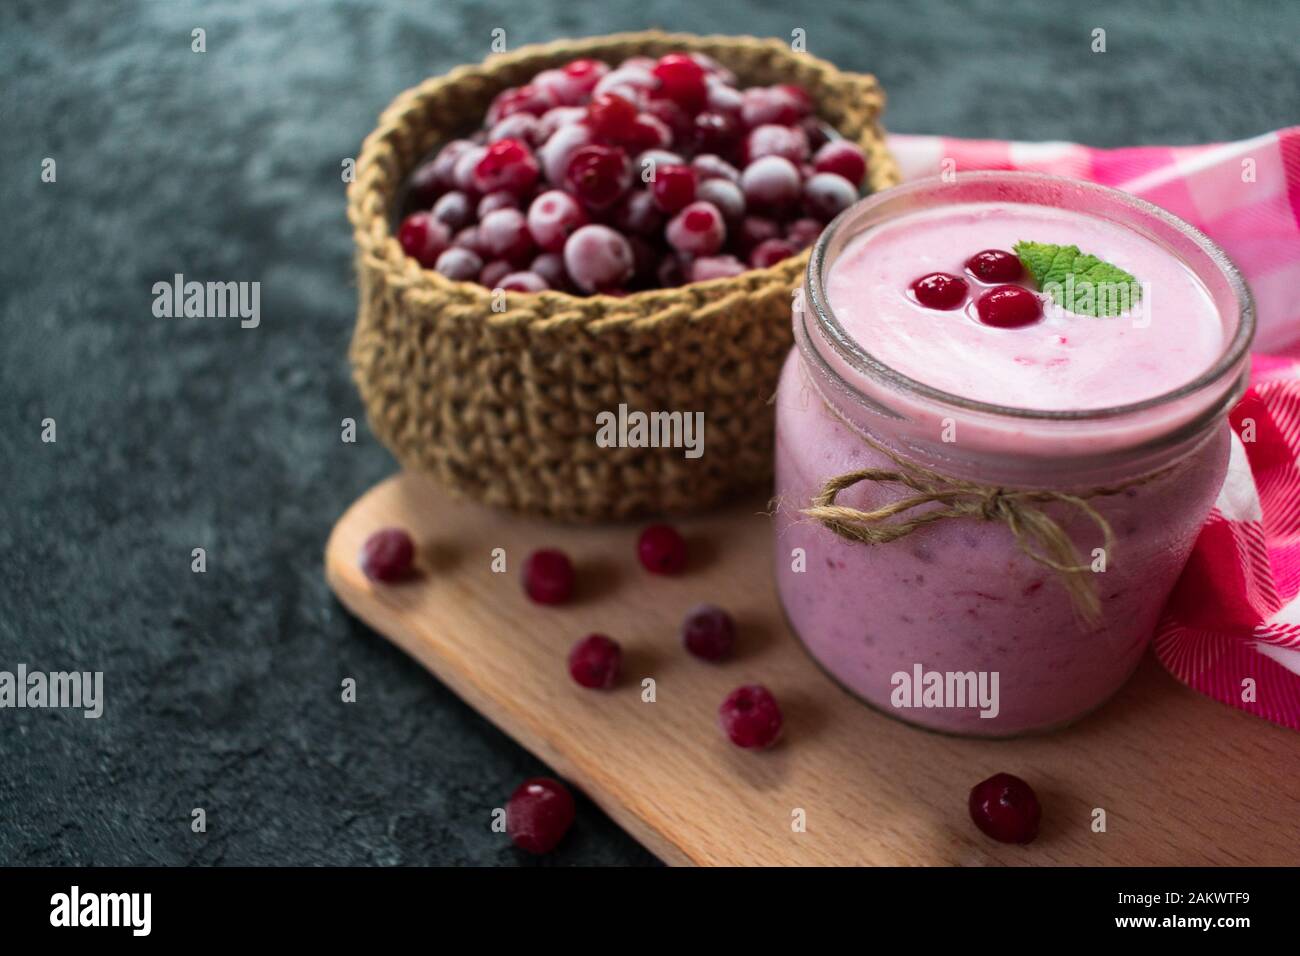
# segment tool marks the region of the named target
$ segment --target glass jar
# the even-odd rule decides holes
[[[775,558],[779,594],[790,625],[813,658],[846,689],[883,712],[932,729],[979,736],[1005,736],[1056,728],[1088,714],[1118,690],[1136,668],[1156,629],[1159,616],[1224,480],[1231,443],[1226,413],[1244,390],[1254,321],[1249,291],[1228,258],[1200,232],[1153,205],[1104,187],[1036,173],[961,173],[955,182],[921,181],[874,195],[842,213],[818,240],[794,312],[795,346],[785,364],[776,396]],[[1044,411],[1000,406],[941,391],[889,368],[844,330],[827,301],[825,280],[848,241],[901,215],[954,204],[990,201],[1024,203],[1090,214],[1138,231],[1184,263],[1206,288],[1223,327],[1223,352],[1207,371],[1173,391],[1131,404],[1097,409]],[[902,462],[987,488],[1078,493],[1108,524],[1114,537],[1108,549],[1100,525],[1076,506],[1048,501],[1040,510],[1057,522],[1094,573],[1083,574],[1100,605],[1099,617],[1082,616],[1063,575],[1026,555],[1005,521],[970,516],[934,521],[884,544],[844,538],[804,513],[830,478],[870,467],[898,471]],[[868,511],[917,493],[895,483],[861,481],[840,492],[835,504]],[[896,522],[941,506],[932,503],[888,520]]]

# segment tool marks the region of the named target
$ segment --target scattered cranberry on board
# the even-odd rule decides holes
[[[541,549],[531,553],[525,560],[523,568],[523,584],[527,596],[536,603],[547,605],[556,605],[565,603],[571,599],[574,591],[576,576],[572,562],[565,553],[556,549]]]
[[[733,744],[744,749],[766,749],[775,744],[781,735],[784,719],[776,699],[766,687],[759,685],[748,685],[737,688],[726,697],[719,708],[719,721],[724,732]]]
[[[619,644],[607,636],[600,634],[591,634],[574,645],[568,657],[568,670],[573,680],[581,686],[591,689],[610,689],[616,682],[621,668],[622,652]]]
[[[969,810],[972,821],[983,833],[997,841],[1006,843],[1027,844],[1037,836],[1041,815],[1041,808],[1034,790],[1022,778],[1006,773],[998,773],[973,787],[969,796]]]
[[[389,583],[403,579],[411,573],[415,552],[414,543],[408,533],[402,528],[390,527],[373,532],[364,542],[359,558],[360,567],[369,579]]]
[[[696,657],[712,662],[720,662],[732,656],[735,643],[735,625],[730,615],[720,607],[710,604],[701,604],[692,609],[685,617],[681,629],[682,641],[687,651]]]
[[[566,787],[559,781],[551,778],[532,778],[520,785],[511,796],[506,807],[506,830],[512,842],[523,851],[538,855],[548,853],[558,845],[573,823],[576,812],[574,799]]]
[[[649,572],[665,575],[679,574],[685,568],[688,556],[687,546],[684,538],[675,528],[666,524],[654,524],[644,529],[638,540],[637,551],[640,562]]]

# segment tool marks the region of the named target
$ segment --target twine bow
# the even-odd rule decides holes
[[[1150,480],[1153,475],[1124,485],[1091,489],[1084,495],[1054,491],[1005,489],[945,476],[899,457],[859,432],[858,436],[893,460],[898,469],[867,468],[830,478],[803,513],[843,538],[869,544],[883,544],[902,538],[922,527],[938,521],[963,518],[1004,523],[1025,555],[1060,574],[1076,612],[1088,626],[1096,626],[1101,620],[1100,601],[1089,575],[1092,571],[1060,524],[1039,506],[1055,503],[1068,505],[1089,518],[1102,532],[1106,554],[1111,553],[1114,537],[1109,523],[1086,499],[1116,493],[1132,485]],[[835,503],[839,493],[862,482],[902,484],[917,493],[867,512]],[[937,505],[925,511],[913,511],[925,505]],[[908,515],[904,520],[889,521],[899,515]]]

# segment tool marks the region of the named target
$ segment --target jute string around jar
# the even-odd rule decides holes
[[[814,384],[805,380],[833,416],[869,446],[888,457],[898,468],[865,468],[831,477],[801,513],[845,539],[871,545],[886,544],[904,537],[929,524],[950,519],[968,519],[1005,523],[1024,555],[1059,574],[1079,618],[1089,627],[1097,627],[1102,621],[1101,607],[1089,563],[1084,562],[1068,533],[1040,505],[1065,504],[1088,518],[1102,531],[1106,560],[1113,554],[1114,536],[1108,520],[1089,503],[1089,499],[1110,496],[1149,482],[1169,472],[1173,466],[1119,484],[1095,487],[1079,493],[1037,489],[1011,489],[947,476],[906,459],[875,440],[841,415]],[[912,489],[914,494],[872,510],[862,510],[835,503],[840,493],[864,481],[879,484],[899,484]],[[934,504],[938,507],[908,515],[919,507]],[[889,521],[899,515],[907,515],[903,520]]]

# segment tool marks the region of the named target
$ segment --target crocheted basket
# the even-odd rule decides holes
[[[396,98],[364,143],[348,193],[348,216],[354,228],[360,306],[349,358],[374,431],[406,468],[430,473],[456,493],[489,504],[566,519],[592,520],[697,510],[770,478],[773,447],[772,393],[791,341],[790,298],[806,267],[807,253],[740,276],[617,297],[505,292],[506,312],[493,312],[491,289],[442,277],[402,254],[390,221],[404,178],[436,145],[477,126],[496,92],[579,56],[615,62],[636,54],[656,57],[678,49],[707,53],[737,73],[741,86],[793,82],[811,92],[820,118],[867,151],[872,191],[895,184],[899,177],[878,123],[884,97],[873,76],[847,73],[775,40],[641,32],[524,47],[428,80]],[[598,447],[597,413],[617,412],[621,403],[630,411],[704,413],[703,455],[688,459],[681,448]]]

